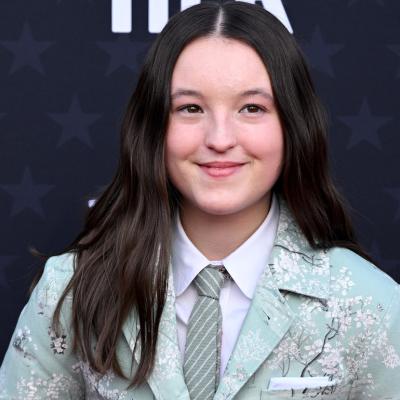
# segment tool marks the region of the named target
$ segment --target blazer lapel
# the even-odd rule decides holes
[[[329,296],[330,286],[330,268],[328,252],[322,248],[312,248],[291,214],[285,201],[279,197],[280,212],[278,229],[270,259],[269,266],[278,289],[296,293],[303,295],[326,300]]]
[[[170,266],[167,297],[164,309],[161,318],[157,343],[154,369],[149,378],[148,383],[154,395],[157,400],[167,399],[190,400],[189,394],[184,379],[181,358],[181,354],[178,346],[176,316],[175,309],[175,298],[171,268]],[[136,337],[139,329],[138,320],[133,312],[132,312],[123,327],[123,331],[126,338],[132,351],[134,347]],[[136,362],[140,362],[140,340],[134,355]]]
[[[297,225],[284,200],[279,198],[280,213],[277,233],[269,261],[260,279],[234,349],[229,360],[228,364],[215,396],[214,400],[229,400],[233,398],[268,357],[289,330],[296,317],[290,306],[289,302],[280,291],[290,291],[301,295],[315,297],[327,300],[330,282],[330,274],[329,259],[325,250],[311,248],[308,242]]]
[[[228,364],[215,396],[214,400],[228,400],[233,398],[242,387],[250,378],[278,344],[291,326],[294,316],[286,301],[274,284],[272,275],[269,268],[266,268],[260,280],[253,298],[251,305],[247,314],[234,349],[229,360]]]

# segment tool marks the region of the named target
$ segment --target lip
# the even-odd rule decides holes
[[[232,175],[237,172],[243,167],[244,163],[230,162],[209,162],[211,163],[199,164],[199,166],[203,172],[204,172],[209,176],[216,178],[221,177],[226,177]]]
[[[230,161],[212,161],[214,162],[210,162],[198,164],[201,166],[217,168],[226,168],[238,166],[242,165],[245,163]]]

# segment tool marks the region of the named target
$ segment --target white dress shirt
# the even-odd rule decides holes
[[[227,363],[234,347],[244,320],[250,305],[259,277],[267,265],[277,230],[279,215],[279,203],[273,193],[270,210],[264,221],[249,238],[225,258],[221,260],[208,260],[195,246],[187,236],[181,224],[178,212],[173,231],[172,252],[172,268],[176,300],[176,310],[178,337],[178,343],[180,348],[183,364],[188,321],[193,307],[198,296],[193,280],[201,270],[209,264],[224,265],[233,280],[226,281],[222,287],[219,300],[222,314],[222,330],[220,376],[224,374]]]

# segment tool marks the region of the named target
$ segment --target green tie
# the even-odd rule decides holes
[[[221,331],[222,319],[219,302],[220,291],[226,275],[223,267],[217,266],[213,266],[210,264],[201,271],[194,280],[199,296],[194,306],[189,319],[183,368],[185,379],[190,395],[191,400],[212,400],[218,386],[220,363]]]

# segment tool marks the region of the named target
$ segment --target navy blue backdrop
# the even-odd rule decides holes
[[[149,20],[158,21],[148,14],[165,4],[169,17],[181,9],[181,1],[158,0],[157,7],[149,11],[149,3],[144,0],[120,0],[120,4],[132,3],[131,33],[112,32],[111,1],[99,0],[1,0],[0,5],[0,341],[0,362],[8,344],[18,316],[27,298],[27,288],[40,263],[29,254],[28,247],[32,245],[47,253],[59,251],[71,241],[81,228],[88,200],[110,181],[117,164],[120,122],[129,96],[134,88],[143,57],[157,34],[151,32]],[[400,129],[399,107],[400,71],[400,2],[396,0],[283,0],[282,4],[295,35],[307,55],[318,93],[329,111],[330,121],[329,139],[332,168],[337,183],[353,208],[353,216],[360,241],[375,256],[378,266],[400,282],[399,228],[400,224]]]

